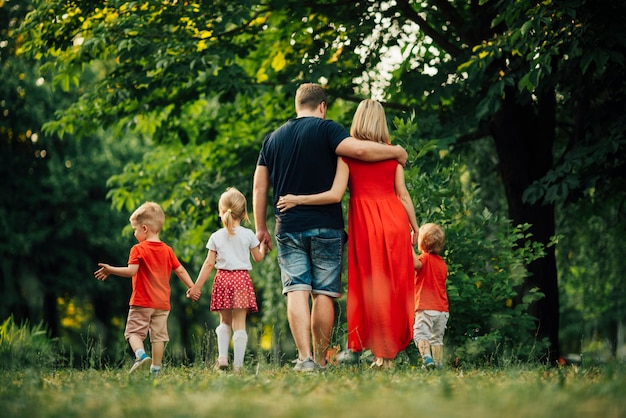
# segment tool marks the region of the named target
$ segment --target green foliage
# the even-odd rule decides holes
[[[168,141],[173,137],[186,133],[180,122],[189,111],[188,105],[208,99],[208,93],[215,93],[224,101],[232,101],[238,93],[246,90],[246,74],[238,63],[238,55],[243,51],[254,48],[251,37],[236,36],[243,27],[243,35],[260,31],[263,19],[257,20],[251,2],[211,1],[209,8],[202,1],[192,4],[181,2],[166,3],[150,1],[141,3],[97,1],[78,4],[41,1],[22,27],[29,35],[20,52],[34,56],[52,55],[57,58],[44,69],[55,70],[54,83],[64,89],[78,84],[86,64],[101,62],[102,74],[95,86],[67,110],[59,123],[48,124],[49,129],[60,134],[67,132],[83,135],[92,131],[86,120],[98,120],[103,124],[132,130],[136,133]],[[48,19],[56,15],[59,19]]]
[[[605,344],[609,349],[604,358],[615,356],[618,352],[620,342],[615,331],[624,317],[626,296],[626,288],[623,284],[623,273],[626,269],[626,260],[623,256],[624,252],[624,235],[626,231],[626,221],[620,208],[624,206],[624,197],[616,194],[609,197],[590,196],[588,199],[574,203],[563,209],[558,219],[559,223],[562,227],[561,233],[569,238],[560,242],[557,257],[562,273],[560,277],[561,285],[560,289],[563,302],[564,325],[561,332],[562,339],[567,342],[567,353],[579,353],[587,350],[590,343]],[[595,237],[594,242],[591,246],[585,237]]]
[[[385,2],[304,2],[293,0],[164,2],[80,1],[39,1],[23,26],[4,32],[1,40],[8,39],[6,51],[41,61],[47,74],[46,85],[79,92],[80,96],[72,105],[59,104],[57,119],[45,124],[44,134],[87,137],[100,127],[122,142],[131,134],[167,147],[155,149],[112,179],[110,185],[115,205],[128,211],[147,196],[165,204],[169,218],[165,236],[191,265],[199,265],[203,256],[203,242],[218,225],[213,213],[219,192],[231,184],[248,191],[255,152],[263,135],[292,113],[294,85],[304,81],[326,82],[337,119],[345,123],[351,112],[350,104],[368,96],[385,99],[387,110],[419,112],[421,137],[430,139],[419,147],[422,153],[434,145],[462,156],[454,171],[438,163],[413,172],[415,188],[449,194],[432,200],[415,199],[425,219],[448,219],[452,237],[465,221],[478,230],[482,224],[489,239],[507,241],[518,225],[508,225],[501,214],[505,209],[498,191],[505,191],[516,224],[533,223],[544,245],[553,233],[551,204],[598,197],[598,201],[624,192],[624,57],[624,2],[610,0],[514,1]],[[498,177],[493,171],[470,185],[464,173],[478,171],[472,165],[477,159],[462,152],[462,144],[479,139],[494,140],[496,147],[484,147],[493,157],[493,169],[513,175]],[[23,66],[4,67],[7,103],[20,102],[23,87],[13,75],[35,73],[28,62]],[[19,179],[2,189],[35,191],[32,184],[40,179],[42,164],[19,164],[25,175],[2,177]],[[547,303],[559,304],[549,285],[557,280],[551,268],[546,274],[536,270],[534,278],[547,287]],[[16,248],[30,248],[48,235],[30,228]],[[454,197],[472,200],[480,193],[488,211],[454,204]],[[40,129],[29,126],[12,126],[7,138],[24,138]],[[28,224],[19,214],[26,204],[14,205],[6,225]],[[0,3],[2,20],[6,16],[19,8],[9,1]],[[259,285],[277,288],[275,272],[268,272]],[[462,187],[448,187],[446,177],[455,178],[460,171]],[[441,170],[442,177],[429,186],[423,178]],[[15,267],[4,260],[3,271],[14,273]],[[0,104],[12,117],[17,112]],[[86,73],[94,83],[84,83]],[[496,136],[498,123],[505,127]],[[533,221],[526,218],[542,211]],[[545,218],[547,226],[537,226]]]
[[[396,118],[395,141],[411,145],[414,157],[406,169],[407,186],[413,197],[419,223],[434,222],[440,224],[446,233],[446,243],[443,256],[448,265],[449,273],[447,288],[450,307],[450,316],[447,332],[447,344],[454,348],[455,354],[464,361],[500,360],[498,352],[504,348],[509,350],[520,349],[518,355],[524,359],[528,358],[530,348],[537,345],[536,352],[541,354],[545,348],[534,339],[535,319],[528,312],[529,305],[544,296],[534,288],[529,294],[519,295],[520,286],[528,274],[525,266],[544,255],[544,246],[532,240],[528,225],[511,225],[509,221],[492,213],[481,201],[478,188],[472,181],[468,169],[433,141],[420,140],[416,122],[412,117],[405,121]]]
[[[64,140],[44,134],[42,125],[53,118],[57,110],[64,109],[75,100],[79,91],[64,92],[52,89],[51,82],[54,74],[40,72],[41,65],[46,65],[47,60],[36,61],[18,53],[25,39],[14,32],[32,7],[29,1],[2,1],[0,5],[0,42],[2,53],[0,64],[0,165],[0,235],[7,238],[0,243],[0,289],[3,299],[0,309],[0,318],[13,316],[19,323],[27,319],[32,323],[43,321],[51,335],[58,337],[71,335],[88,321],[94,321],[94,316],[71,314],[71,326],[64,326],[59,316],[64,313],[57,305],[60,301],[90,300],[81,312],[94,313],[98,322],[111,320],[116,309],[127,301],[127,294],[120,288],[98,289],[93,273],[97,262],[103,259],[120,258],[127,256],[127,241],[118,232],[127,222],[127,215],[110,210],[110,203],[106,201],[106,179],[114,173],[119,172],[128,160],[141,153],[141,143],[136,138],[126,137],[123,142],[91,122],[92,134],[80,141],[68,134]],[[87,71],[81,74],[82,89],[88,88],[94,74]]]
[[[491,27],[496,30],[494,35],[473,46],[471,58],[459,65],[458,71],[467,73],[470,83],[489,85],[486,93],[476,108],[477,119],[487,120],[500,109],[508,85],[518,89],[517,99],[541,108],[545,91],[554,89],[557,101],[556,117],[558,122],[555,128],[558,142],[554,166],[522,193],[524,200],[531,203],[542,202],[554,203],[567,199],[575,200],[591,188],[610,195],[616,186],[623,190],[618,173],[623,172],[626,144],[624,136],[624,123],[620,110],[624,108],[626,63],[626,32],[623,25],[624,4],[611,1],[591,1],[572,0],[558,2],[550,1],[542,2],[520,1],[503,7],[493,19]]]
[[[54,341],[49,340],[46,329],[43,323],[31,326],[27,320],[21,326],[15,323],[13,316],[9,316],[0,326],[0,370],[21,370],[32,367],[39,369],[43,369],[54,366],[57,360],[57,355],[55,351]]]

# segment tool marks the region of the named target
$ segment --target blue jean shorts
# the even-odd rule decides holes
[[[283,295],[292,291],[307,290],[315,294],[321,294],[336,298],[341,297],[342,293],[341,275],[343,255],[344,231],[340,229],[317,228],[305,231],[290,233],[281,233],[276,236],[278,255],[278,263],[281,270],[281,279],[283,287]]]

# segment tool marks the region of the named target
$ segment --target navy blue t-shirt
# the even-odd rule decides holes
[[[335,151],[340,142],[349,136],[348,132],[336,122],[315,117],[303,117],[290,120],[265,138],[257,164],[267,167],[274,195],[273,200],[274,212],[278,219],[276,233],[287,232],[297,232],[317,228],[325,228],[344,229],[344,222],[340,203],[327,205],[299,205],[283,213],[276,210],[276,204],[280,196],[288,194],[310,194],[319,193],[330,189],[335,176],[337,159]]]

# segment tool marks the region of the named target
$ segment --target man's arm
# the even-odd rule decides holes
[[[400,145],[391,146],[370,141],[356,139],[352,137],[348,137],[342,141],[337,147],[335,151],[337,155],[349,157],[364,161],[379,161],[391,159],[395,159],[404,167],[408,159],[408,153]]]
[[[266,166],[261,165],[257,165],[254,176],[253,189],[253,212],[256,234],[261,243],[265,243],[271,252],[272,246],[271,236],[268,230],[266,217],[267,215],[267,208],[269,188],[269,174]]]

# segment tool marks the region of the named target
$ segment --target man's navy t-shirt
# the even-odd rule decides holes
[[[290,120],[265,138],[257,164],[267,167],[274,194],[273,204],[277,222],[276,233],[297,232],[317,228],[344,229],[344,223],[340,203],[327,205],[299,205],[281,214],[276,208],[276,204],[280,196],[288,194],[313,194],[326,191],[331,188],[336,170],[337,157],[335,151],[340,142],[349,136],[346,130],[335,122],[315,117],[303,117]]]

